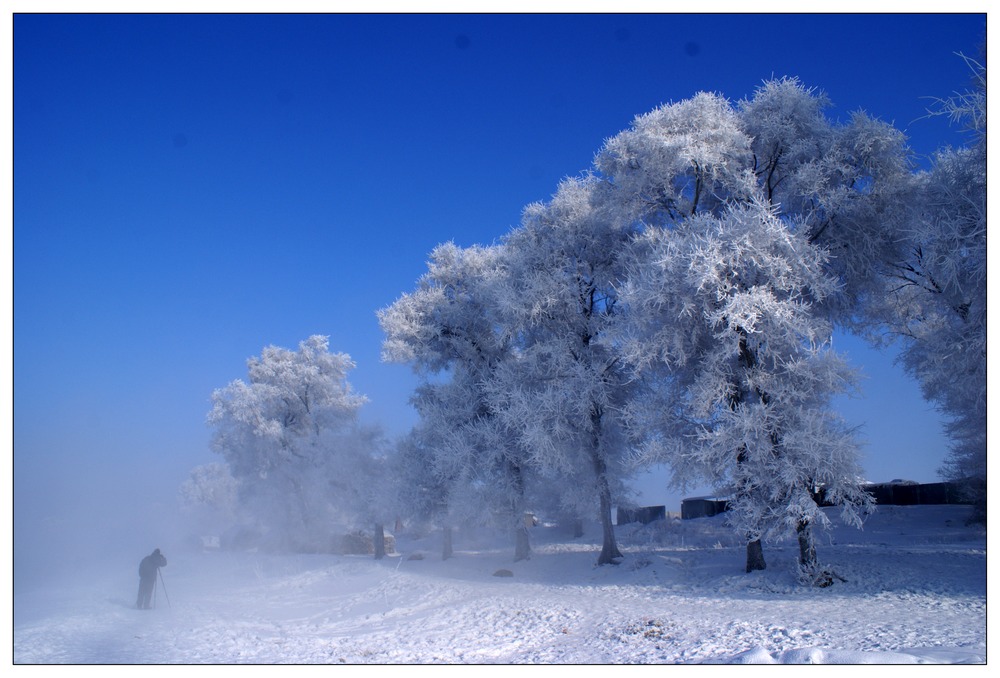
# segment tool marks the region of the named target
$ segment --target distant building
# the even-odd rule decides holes
[[[728,510],[728,500],[715,497],[695,497],[682,500],[681,511],[681,515],[682,519],[690,519],[702,517],[710,517],[724,512]]]
[[[617,507],[616,523],[620,525],[637,522],[647,524],[657,520],[664,520],[666,516],[665,506],[648,506],[644,507],[626,508],[621,507]]]
[[[896,479],[888,483],[868,484],[864,487],[873,497],[877,505],[905,505],[966,504],[971,503],[961,484],[953,482],[931,483],[922,484],[907,480]],[[728,510],[728,500],[714,497],[695,497],[682,500],[681,511],[682,519],[689,519],[713,516]],[[825,498],[825,492],[821,487],[814,497],[819,506],[832,506]]]

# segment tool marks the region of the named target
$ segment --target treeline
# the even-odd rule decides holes
[[[362,401],[345,380],[350,358],[328,352],[325,337],[311,337],[294,352],[272,347],[249,363],[250,382],[237,381],[213,394],[214,445],[229,464],[234,500],[253,515],[263,533],[280,534],[287,544],[309,542],[335,522],[380,525],[402,515],[444,527],[476,519],[509,528],[517,559],[531,554],[524,514],[528,507],[567,518],[598,515],[603,528],[599,565],[620,559],[610,508],[628,500],[630,477],[656,463],[669,467],[676,482],[712,483],[728,496],[730,523],[747,541],[747,571],[764,568],[763,543],[796,535],[805,573],[817,574],[814,531],[828,522],[815,498],[819,492],[856,526],[873,506],[858,463],[859,441],[830,405],[832,397],[855,388],[856,374],[829,344],[835,326],[880,343],[898,340],[904,367],[920,381],[926,396],[946,413],[953,447],[944,473],[951,477],[985,477],[986,222],[985,217],[985,69],[970,60],[978,85],[937,109],[973,125],[968,147],[941,150],[928,170],[916,171],[903,135],[891,125],[857,112],[845,124],[829,120],[825,95],[789,78],[767,81],[748,99],[735,102],[707,92],[636,117],[631,127],[605,141],[586,173],[564,180],[550,200],[525,207],[519,226],[492,245],[463,248],[449,242],[434,249],[417,287],[377,314],[386,337],[382,358],[411,366],[421,381],[412,399],[421,419],[409,436],[392,442],[356,423]]]

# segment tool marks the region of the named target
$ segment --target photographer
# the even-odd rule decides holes
[[[167,561],[158,548],[141,560],[139,567],[139,573],[140,581],[136,607],[139,609],[149,609],[151,599],[155,586],[159,568],[167,565]]]

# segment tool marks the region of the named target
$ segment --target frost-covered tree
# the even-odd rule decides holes
[[[442,560],[448,560],[453,554],[451,523],[448,516],[448,491],[451,485],[427,461],[433,459],[434,442],[423,435],[425,431],[419,424],[406,435],[397,440],[392,478],[394,483],[397,514],[406,518],[407,522],[420,530],[427,526],[443,525],[442,536]]]
[[[182,508],[193,516],[199,522],[201,527],[220,532],[231,525],[236,515],[238,504],[238,483],[225,463],[213,462],[198,466],[191,470],[188,477],[181,485],[178,492]]]
[[[629,470],[666,460],[681,480],[695,471],[733,488],[736,524],[749,537],[748,568],[764,567],[760,541],[796,531],[804,565],[816,566],[812,526],[825,522],[815,500],[820,491],[857,523],[870,501],[860,489],[854,438],[829,410],[829,398],[849,388],[852,376],[829,347],[830,328],[836,324],[858,331],[889,326],[915,339],[905,362],[950,409],[974,412],[956,419],[953,436],[979,444],[978,405],[986,400],[974,387],[947,388],[942,378],[950,364],[977,385],[985,341],[985,295],[968,291],[985,280],[984,167],[973,153],[941,153],[932,191],[913,176],[904,137],[893,127],[858,111],[843,125],[826,118],[827,97],[790,77],[766,82],[748,99],[733,105],[720,95],[704,93],[636,117],[630,128],[607,140],[595,158],[593,175],[564,181],[551,201],[526,207],[521,225],[503,240],[504,261],[477,290],[470,315],[440,323],[438,307],[454,311],[449,284],[439,285],[447,302],[399,304],[396,327],[418,320],[400,345],[430,347],[422,360],[448,382],[427,382],[420,397],[449,437],[432,445],[443,468],[454,474],[473,449],[481,460],[499,448],[513,473],[495,478],[549,479],[577,491],[560,495],[565,505],[580,506],[587,491],[596,493],[604,534],[600,563],[612,562],[619,555],[609,515],[613,498],[622,496]],[[473,336],[497,339],[505,346],[501,356],[485,361]],[[467,474],[451,486],[469,492],[491,484]],[[885,281],[903,271],[905,283],[887,300]],[[967,313],[973,317],[960,350],[958,334]],[[688,454],[678,441],[697,441],[698,455]],[[520,497],[525,483],[503,483]]]
[[[824,112],[831,104],[824,93],[806,87],[796,77],[766,80],[751,97],[734,105],[719,94],[700,93],[687,100],[663,106],[635,118],[631,127],[607,140],[595,159],[595,168],[612,185],[623,215],[647,226],[669,228],[699,213],[720,214],[732,205],[764,198],[788,224],[830,254],[824,267],[838,279],[838,289],[823,302],[824,310],[838,323],[851,325],[867,312],[866,304],[884,294],[880,279],[898,258],[900,234],[910,215],[902,208],[914,201],[909,159],[904,136],[892,126],[857,111],[845,125],[831,121]]]
[[[337,435],[332,446],[328,483],[329,502],[336,508],[341,520],[351,525],[371,527],[373,532],[374,557],[379,560],[385,556],[385,524],[392,525],[399,512],[397,493],[394,447],[380,426],[357,424]]]
[[[182,504],[193,507],[198,506],[204,506],[225,513],[234,510],[237,494],[238,481],[232,477],[226,464],[217,462],[196,466],[189,474],[188,478],[180,486],[179,493]]]
[[[945,429],[952,442],[952,451],[943,471],[946,478],[979,480],[985,488],[986,376],[986,67],[966,58],[973,75],[972,87],[938,103],[931,115],[944,115],[966,126],[973,135],[969,147],[937,151],[930,170],[916,173],[902,134],[891,126],[857,112],[847,125],[833,125],[824,121],[825,98],[789,79],[768,82],[740,107],[744,128],[753,139],[755,169],[770,200],[785,214],[795,214],[809,240],[830,252],[827,269],[838,278],[841,288],[824,303],[835,321],[862,332],[878,346],[898,340],[901,364],[921,385],[925,399],[936,404],[949,419]]]
[[[987,234],[986,201],[987,190],[986,95],[985,67],[967,58],[974,77],[972,88],[940,102],[933,114],[946,115],[965,126],[972,136],[968,147],[941,149],[934,157],[931,169],[915,176],[914,207],[907,212],[910,226],[899,234],[906,249],[888,277],[886,294],[882,298],[891,338],[900,339],[900,363],[920,383],[925,399],[936,404],[949,420],[945,428],[953,444],[942,472],[950,480],[975,480],[974,486],[986,488],[986,458]],[[984,507],[984,491],[975,499]]]
[[[595,158],[595,168],[613,190],[608,200],[613,201],[622,219],[645,225],[663,226],[682,221],[697,213],[719,211],[729,202],[749,199],[756,189],[750,137],[741,129],[741,120],[729,102],[720,95],[703,92],[681,102],[661,106],[648,113],[636,116],[630,128],[607,140]]]
[[[597,564],[614,563],[621,555],[614,536],[611,507],[625,489],[621,483],[630,446],[626,410],[639,385],[628,375],[615,346],[604,340],[619,314],[616,285],[622,279],[625,263],[622,256],[632,235],[631,227],[602,206],[600,180],[585,178],[565,180],[549,202],[530,205],[525,209],[521,225],[505,238],[509,268],[496,297],[500,303],[499,322],[515,339],[516,357],[500,364],[488,385],[490,407],[526,452],[529,463],[543,474],[560,478],[564,489],[580,493],[574,503],[580,505],[586,497],[597,511],[602,525],[602,547]]]
[[[431,254],[427,272],[418,282],[417,288],[377,314],[386,336],[383,348],[384,360],[410,364],[423,381],[412,399],[421,419],[413,441],[425,456],[423,461],[433,472],[433,482],[424,477],[421,484],[444,492],[447,498],[436,504],[439,518],[444,519],[448,531],[455,516],[478,517],[483,522],[500,521],[515,532],[515,561],[528,557],[531,549],[523,522],[527,470],[522,449],[485,400],[484,384],[493,378],[498,366],[511,356],[510,334],[496,320],[498,278],[504,274],[506,250],[501,246],[460,248],[451,242],[437,247]]]
[[[450,549],[452,528],[457,526],[500,528],[513,536],[515,562],[530,557],[530,542],[522,518],[526,507],[528,479],[533,470],[525,467],[524,456],[514,439],[483,401],[482,383],[474,381],[469,371],[456,365],[447,381],[420,386],[415,395],[414,403],[421,418],[413,433],[423,455],[414,461],[426,468],[417,470],[416,477],[423,480],[423,486],[439,494],[433,505],[437,508],[437,516],[445,531],[445,546]]]
[[[637,116],[631,128],[608,140],[594,161],[608,185],[609,201],[619,204],[621,217],[641,225],[635,265],[628,274],[631,361],[639,367],[667,366],[657,392],[662,432],[645,449],[673,449],[673,454],[651,456],[672,466],[679,481],[698,474],[726,482],[736,493],[734,518],[748,538],[748,568],[764,567],[760,538],[774,538],[791,524],[803,538],[804,561],[813,561],[809,526],[823,519],[809,493],[838,479],[830,490],[854,517],[863,513],[868,498],[860,491],[850,437],[828,412],[827,400],[845,386],[843,368],[823,350],[824,317],[849,322],[878,279],[868,272],[891,241],[893,223],[880,216],[906,188],[902,137],[891,128],[858,113],[847,126],[834,125],[823,116],[826,98],[791,78],[766,82],[751,99],[735,107],[719,95],[705,94]],[[809,395],[753,382],[766,369],[780,381],[777,365],[831,370],[827,377],[807,376],[825,388]],[[719,280],[690,283],[698,257],[708,251],[714,259],[701,262],[721,267]],[[762,417],[771,416],[781,404],[782,416],[767,423],[764,437],[752,442],[738,435],[737,424],[759,426]],[[769,475],[755,464],[762,449],[780,450]],[[812,439],[811,459],[796,458],[797,435]],[[765,308],[776,314],[772,321],[750,324]],[[706,396],[707,383],[722,389],[722,399]],[[698,457],[684,446],[700,439]],[[825,457],[814,444],[828,436]],[[737,315],[735,305],[743,305],[747,318]],[[831,250],[852,256],[828,257]],[[813,464],[807,473],[796,466]]]
[[[836,321],[864,333],[878,345],[899,339],[901,365],[920,382],[925,398],[939,406],[949,419],[946,431],[954,444],[944,474],[955,479],[985,479],[986,325],[986,94],[985,67],[967,58],[973,77],[972,87],[938,103],[932,115],[945,115],[971,130],[974,141],[966,148],[937,151],[930,170],[913,174],[911,156],[900,131],[858,112],[847,125],[831,125],[821,114],[827,99],[789,79],[768,82],[739,107],[746,132],[752,136],[756,171],[769,198],[785,214],[796,214],[807,237],[830,253],[827,269],[841,281],[840,290],[825,303]]]
[[[345,353],[329,353],[327,337],[316,335],[300,343],[297,351],[271,346],[247,362],[249,381],[237,380],[211,394],[213,405],[207,420],[214,429],[212,447],[225,458],[234,478],[239,481],[241,510],[250,515],[276,547],[316,548],[316,544],[328,539],[332,523],[343,520],[349,502],[339,500],[332,490],[334,480],[360,477],[368,450],[357,444],[357,412],[366,399],[354,393],[347,381],[347,373],[355,365]]]
[[[836,281],[824,271],[825,253],[779,219],[765,199],[726,208],[720,215],[698,214],[670,229],[649,229],[637,243],[635,260],[622,298],[630,308],[631,338],[626,343],[630,360],[639,369],[663,369],[675,396],[673,408],[663,416],[672,433],[661,441],[675,470],[712,479],[731,496],[729,518],[737,530],[748,537],[747,571],[765,568],[760,541],[780,539],[794,533],[799,537],[802,566],[813,572],[817,567],[812,527],[828,523],[816,500],[819,494],[841,507],[844,520],[859,526],[872,501],[862,487],[857,441],[829,406],[831,397],[852,387],[854,375],[830,347],[831,325],[813,312],[812,306],[836,290]]]
[[[824,113],[831,103],[824,93],[804,86],[796,77],[766,81],[750,98],[737,104],[741,130],[751,139],[752,168],[759,190],[790,226],[829,254],[824,268],[839,281],[838,289],[823,302],[824,310],[836,322],[852,328],[870,314],[869,305],[881,299],[883,278],[900,251],[900,234],[908,217],[906,207],[913,202],[910,156],[904,135],[890,124],[878,120],[861,111],[854,112],[846,124],[834,123]]]

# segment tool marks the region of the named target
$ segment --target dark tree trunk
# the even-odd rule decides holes
[[[572,534],[573,538],[578,538],[582,537],[584,533],[583,526],[583,520],[578,518],[573,520],[572,527]]]
[[[374,558],[377,560],[384,558],[386,554],[385,549],[385,542],[384,527],[382,523],[377,523],[375,526],[374,543]]]
[[[508,467],[508,472],[514,481],[515,495],[511,502],[510,508],[514,524],[514,537],[515,543],[514,562],[530,559],[531,550],[524,499],[524,478],[521,466],[508,458],[506,462]]]
[[[292,536],[292,531],[285,531],[283,537],[285,544],[291,545],[298,549],[310,547],[307,536],[310,532],[312,512],[307,505],[301,485],[291,475],[285,475],[293,489],[293,494],[295,498],[299,514],[299,524],[301,527],[298,536]],[[286,513],[290,519],[292,509]]]
[[[602,477],[600,481],[600,508],[602,528],[602,549],[597,562],[598,565],[615,564],[615,559],[623,557],[616,544],[612,522],[610,492],[607,486],[607,479]]]
[[[453,556],[452,543],[452,527],[447,526],[443,528],[443,537],[442,560],[446,560]]]
[[[818,569],[818,562],[815,544],[812,535],[812,530],[811,525],[807,522],[799,522],[796,529],[798,540],[800,556],[799,557],[800,566],[807,571],[814,571]]]
[[[531,550],[528,529],[524,522],[523,515],[520,519],[520,523],[515,529],[515,549],[514,562],[530,559]]]
[[[749,573],[754,571],[766,569],[761,538],[748,541],[746,549],[746,572]],[[757,362],[755,353],[749,344],[746,331],[741,327],[736,329],[740,335],[739,342],[739,361],[744,370],[748,372],[753,370]],[[730,409],[735,412],[741,403],[746,400],[747,394],[738,382],[735,393],[730,400]],[[745,462],[747,451],[745,445],[737,453],[736,463],[738,467]],[[764,404],[767,404],[767,396],[757,391]]]
[[[762,543],[760,539],[747,542],[746,555],[747,553],[746,564],[746,572],[749,573],[758,570],[766,570],[766,565],[763,554]]]
[[[611,510],[611,494],[607,474],[607,466],[600,454],[600,447],[602,416],[600,409],[596,407],[591,415],[592,430],[591,451],[595,474],[598,486],[600,510],[600,518],[602,526],[602,549],[597,562],[598,565],[615,564],[615,559],[623,557],[617,546],[614,534]]]

